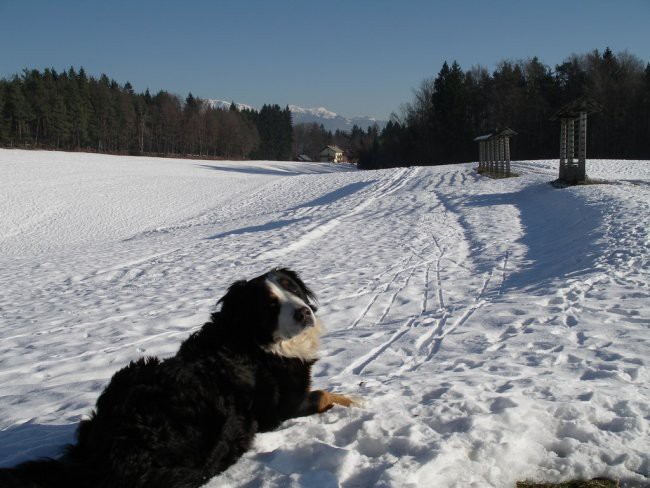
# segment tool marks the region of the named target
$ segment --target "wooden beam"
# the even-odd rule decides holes
[[[489,171],[494,171],[495,167],[495,143],[494,139],[489,140],[490,154],[490,158]]]
[[[567,123],[566,119],[562,119],[560,126],[561,126],[560,131],[560,168],[564,167],[566,163],[566,140],[567,128],[566,130]]]
[[[579,118],[578,150],[578,180],[583,182],[586,178],[586,156],[587,134],[587,112],[581,112]]]
[[[498,141],[498,145],[499,159],[497,171],[498,174],[503,174],[505,169],[504,161],[505,159],[504,143],[504,139],[503,137],[499,137]]]
[[[510,157],[510,152],[509,137],[505,137],[505,153],[506,175],[510,176],[511,172]]]
[[[575,144],[575,136],[574,132],[575,124],[575,119],[567,119],[568,126],[567,135],[567,165],[572,166],[574,162],[575,152],[574,146]]]

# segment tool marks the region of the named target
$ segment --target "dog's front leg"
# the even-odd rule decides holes
[[[316,390],[309,392],[301,407],[301,415],[309,415],[326,412],[337,404],[347,407],[357,404],[358,402],[350,398],[340,394],[333,393],[323,390]]]

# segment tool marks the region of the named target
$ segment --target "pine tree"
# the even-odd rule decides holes
[[[641,114],[644,114],[641,119],[641,125],[638,137],[637,151],[636,154],[643,154],[644,148],[648,148],[648,141],[650,141],[650,63],[647,63],[644,73],[643,78],[641,101],[639,105],[639,110]],[[650,157],[649,153],[646,157]]]
[[[280,160],[286,160],[291,158],[292,134],[291,113],[288,107],[283,110],[276,104],[274,105],[264,105],[260,111],[257,120],[257,126],[260,140],[259,149],[256,155],[259,159]]]
[[[9,82],[6,104],[9,117],[10,130],[12,134],[10,137],[10,143],[24,144],[27,140],[27,124],[31,117],[31,113],[29,105],[24,97],[22,83],[18,76],[14,76],[14,78]]]
[[[58,149],[66,146],[67,140],[70,134],[70,123],[69,123],[67,110],[65,104],[64,97],[60,95],[55,95],[52,107],[52,115],[51,119],[52,123],[52,130],[54,138],[54,147]]]
[[[445,62],[434,82],[434,91],[432,97],[433,114],[431,118],[434,140],[436,142],[435,153],[432,157],[432,161],[444,163],[465,160],[467,152],[466,148],[472,143],[471,135],[468,130],[467,103],[465,76],[458,63],[454,61],[451,67]]]
[[[32,116],[30,131],[33,135],[35,145],[38,146],[39,142],[39,138],[43,135],[43,130],[44,122],[47,116],[47,104],[48,96],[43,78],[38,70],[24,70],[22,78],[24,96],[28,102]]]
[[[115,118],[114,107],[112,97],[111,80],[103,73],[98,81],[91,79],[90,84],[90,98],[95,116],[92,120],[90,126],[90,133],[97,151],[102,152],[106,152],[111,150],[111,145]]]
[[[5,96],[6,88],[7,83],[3,80],[0,80],[0,145],[3,145],[7,143],[7,125],[5,121],[5,102],[6,94]]]
[[[91,121],[95,116],[90,98],[90,82],[82,66],[75,78],[76,83],[72,83],[75,96],[74,102],[72,103],[71,110],[73,125],[72,129],[73,133],[73,143],[76,148],[86,148],[91,144],[89,136]]]

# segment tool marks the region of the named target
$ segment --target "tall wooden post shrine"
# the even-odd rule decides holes
[[[507,127],[504,128],[496,130],[492,133],[477,137],[473,140],[479,143],[479,170],[488,172],[503,176],[511,176],[510,153],[510,138],[518,133]]]
[[[564,106],[552,116],[550,120],[561,120],[559,179],[569,184],[575,184],[586,181],[586,157],[587,135],[587,114],[598,112],[603,108],[596,101],[587,97],[582,97]],[[576,154],[576,144],[577,146],[577,160],[575,160]],[[578,126],[576,132],[576,122]]]

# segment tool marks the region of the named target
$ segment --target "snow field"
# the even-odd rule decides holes
[[[282,265],[297,269],[318,294],[326,330],[321,359],[315,368],[315,386],[362,397],[363,408],[336,408],[324,415],[287,421],[276,431],[256,436],[255,446],[239,462],[205,486],[401,486],[510,486],[522,479],[558,480],[607,475],[633,487],[647,485],[650,474],[648,351],[650,316],[650,163],[643,161],[588,161],[588,175],[611,182],[558,190],[546,184],[558,174],[556,161],[514,162],[519,178],[492,180],[479,176],[467,165],[356,172],[319,164],[211,162],[0,150],[0,430],[0,463],[5,466],[38,455],[56,455],[61,444],[71,441],[76,422],[88,412],[113,372],[142,355],[169,355],[204,320],[229,283]]]

